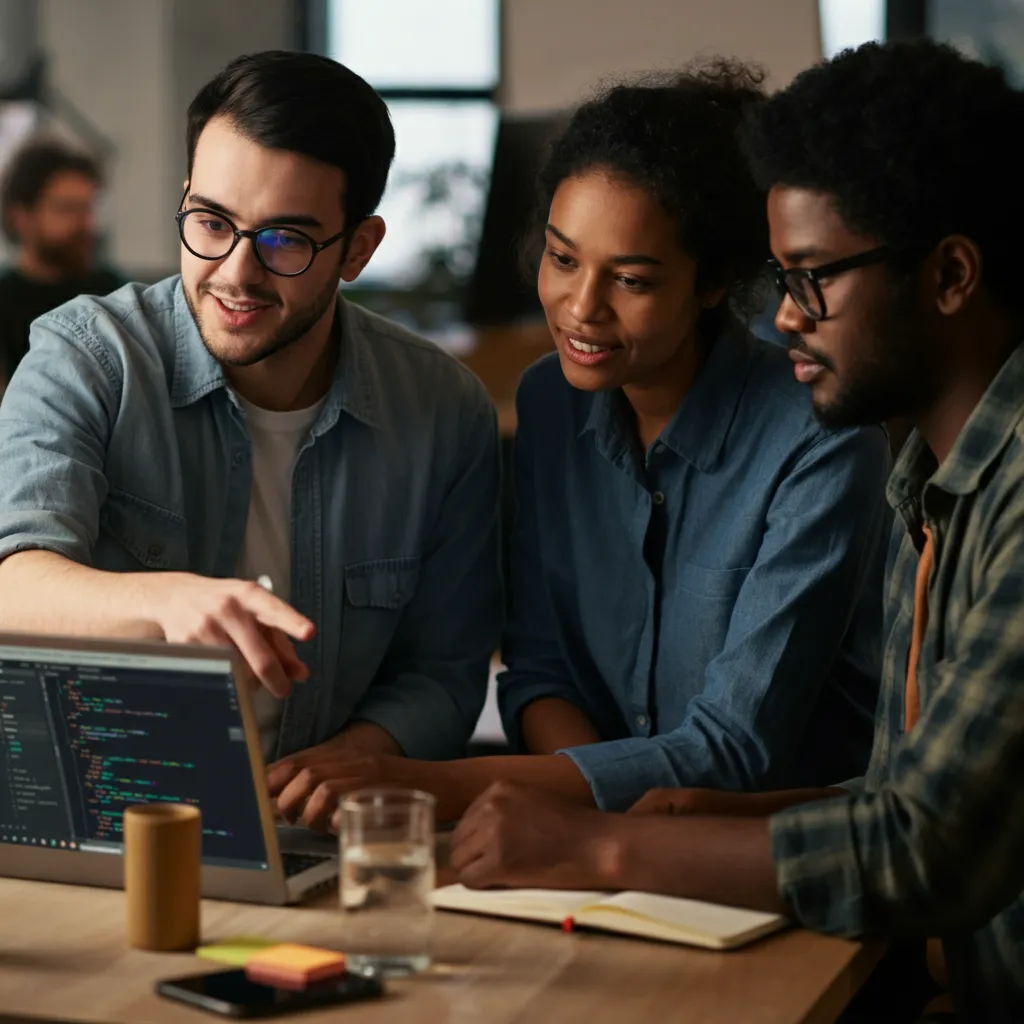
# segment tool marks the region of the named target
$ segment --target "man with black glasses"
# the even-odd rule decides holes
[[[649,793],[630,815],[604,815],[507,789],[486,795],[463,817],[453,843],[452,862],[467,884],[652,890],[787,913],[803,925],[837,935],[904,940],[906,957],[887,962],[886,1011],[861,1006],[863,1020],[903,1020],[929,997],[924,951],[935,981],[949,987],[959,1020],[1024,1021],[1024,520],[1024,298],[1020,278],[1024,209],[1013,125],[1024,124],[1024,94],[1010,86],[1001,71],[968,60],[949,47],[923,42],[865,46],[805,72],[755,112],[746,138],[756,175],[768,192],[770,238],[784,295],[776,324],[795,338],[791,354],[822,422],[835,427],[905,416],[915,428],[890,478],[887,496],[897,515],[886,580],[885,652],[872,758],[866,776],[829,789],[753,794],[678,790]]]
[[[237,59],[199,92],[188,112],[188,178],[177,218],[182,243],[181,275],[147,288],[131,284],[105,299],[79,298],[36,322],[27,354],[0,411],[0,626],[10,629],[234,644],[260,685],[254,702],[268,761],[308,747],[448,759],[463,752],[484,701],[489,660],[498,640],[500,608],[497,519],[499,461],[495,411],[477,379],[435,346],[341,299],[338,282],[356,280],[384,237],[385,225],[376,215],[396,145],[385,103],[361,78],[332,60],[309,54],[270,52]]]

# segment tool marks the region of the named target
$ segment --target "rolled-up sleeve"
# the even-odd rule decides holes
[[[480,384],[473,383],[457,432],[462,447],[452,461],[454,473],[420,570],[415,595],[403,614],[387,656],[351,717],[374,722],[391,734],[408,757],[432,760],[462,757],[485,701],[490,662],[499,642],[502,604],[499,556],[499,522],[500,458],[496,413]]]
[[[1002,517],[980,588],[954,639],[955,652],[921,676],[922,691],[931,694],[921,718],[899,748],[889,779],[872,791],[788,810],[771,818],[773,850],[780,892],[801,924],[848,937],[877,934],[934,935],[974,931],[1009,904],[1024,888],[1024,688],[1024,619],[1020,614],[1024,567],[1024,514]]]
[[[788,786],[798,744],[850,626],[866,581],[881,564],[889,515],[882,496],[890,462],[885,435],[877,429],[828,433],[803,455],[781,482],[771,503],[759,552],[736,597],[723,648],[706,666],[703,691],[690,701],[683,721],[675,730],[651,737],[634,737],[566,751],[590,784],[600,808],[622,810],[652,788],[689,786],[752,791]]]
[[[22,550],[41,549],[52,551],[80,563],[90,564],[99,529],[99,513],[108,491],[104,471],[106,448],[120,399],[116,370],[106,352],[90,341],[86,322],[65,320],[60,314],[51,314],[36,321],[31,328],[30,349],[14,373],[0,405],[0,450],[3,454],[3,468],[0,474],[0,559]]]

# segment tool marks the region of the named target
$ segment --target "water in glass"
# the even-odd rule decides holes
[[[345,921],[343,944],[350,968],[390,976],[419,972],[430,966],[432,950],[433,911],[429,897],[435,885],[435,867],[433,843],[433,799],[426,794],[391,791],[364,791],[342,799],[341,861],[340,896]]]

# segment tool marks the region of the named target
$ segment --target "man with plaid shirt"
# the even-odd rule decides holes
[[[748,153],[767,194],[775,274],[784,294],[776,326],[793,337],[791,356],[823,423],[836,426],[906,417],[915,428],[891,477],[887,498],[897,513],[886,579],[886,644],[874,749],[867,776],[828,790],[754,794],[660,791],[647,795],[628,817],[563,807],[529,792],[500,787],[482,797],[458,826],[452,858],[465,884],[641,889],[783,912],[805,926],[840,935],[908,940],[928,956],[936,980],[950,989],[956,1014],[969,1021],[1024,1021],[1024,344],[1024,290],[1020,278],[1024,206],[1013,126],[1024,125],[1024,97],[1000,73],[933,42],[865,45],[805,72],[758,110],[745,130]]]

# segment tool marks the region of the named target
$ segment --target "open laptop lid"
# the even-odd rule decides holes
[[[121,817],[125,808],[139,802],[186,802],[200,806],[203,826],[203,893],[209,897],[283,903],[285,886],[258,738],[246,684],[240,683],[235,653],[225,648],[0,633],[0,875],[119,887],[123,882]]]

